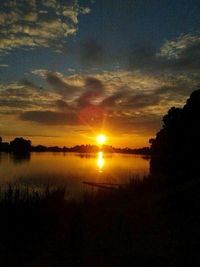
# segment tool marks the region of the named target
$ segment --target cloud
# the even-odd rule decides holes
[[[160,103],[161,99],[160,95],[158,94],[153,93],[151,94],[147,94],[139,93],[141,94],[137,94],[130,96],[131,97],[127,99],[129,100],[124,104],[128,107],[134,109],[139,109],[151,106],[155,106]]]
[[[160,56],[165,57],[166,57],[169,59],[177,59],[181,57],[188,49],[189,48],[196,47],[196,45],[200,43],[200,36],[199,34],[195,35],[189,34],[183,34],[185,35],[181,35],[174,41],[168,41],[161,47],[160,52]]]
[[[183,35],[180,35],[176,40],[172,41],[168,41],[161,47],[160,52],[158,55],[159,58],[166,61],[167,66],[172,69],[176,69],[175,68],[184,70],[189,71],[195,69],[199,70],[200,64],[200,34],[187,34]]]
[[[108,58],[109,57],[107,57],[105,48],[104,47],[101,43],[93,38],[87,38],[80,43],[79,51],[77,51],[79,55],[79,59],[81,64],[85,67],[98,66],[106,63]]]
[[[143,42],[139,43],[135,43],[128,52],[130,52],[126,56],[128,60],[128,68],[133,69],[148,69],[152,70],[155,66],[159,64],[158,60],[156,57],[157,50],[156,49],[152,43],[148,42]]]
[[[17,111],[17,113],[26,110],[35,109],[33,108],[41,109],[48,108],[46,107],[52,106],[52,101],[54,101],[57,99],[56,95],[46,91],[45,89],[38,87],[32,83],[25,81],[16,83],[0,84],[0,113],[3,114],[7,113],[15,115]]]
[[[72,53],[77,54],[81,64],[87,69],[92,67],[95,68],[103,67],[107,68],[112,66],[112,68],[117,67],[125,70],[134,71],[136,70],[150,73],[154,75],[156,73],[176,71],[188,71],[199,70],[200,64],[200,33],[194,34],[182,34],[175,39],[165,41],[161,47],[156,47],[151,41],[143,41],[132,44],[128,48],[127,46],[118,51],[114,46],[111,50],[104,44],[94,38],[90,38],[83,40],[78,48],[70,48]]]
[[[161,121],[161,117],[159,115],[155,114],[149,114],[143,113],[145,114],[128,114],[130,115],[124,114],[120,114],[113,116],[111,116],[106,119],[106,123],[109,127],[109,130],[115,133],[131,134],[144,135],[150,135],[160,128],[162,123]]]
[[[11,99],[3,99],[5,100],[0,100],[0,107],[3,108],[1,107],[14,108],[23,109],[23,110],[27,108],[35,107],[35,105],[33,101],[29,101],[26,99],[27,100]]]
[[[89,105],[93,105],[92,101],[98,100],[98,99],[104,92],[104,86],[101,80],[98,79],[93,77],[86,77],[85,82],[85,86],[84,84],[85,89],[83,93],[82,93],[78,99],[78,105],[79,107],[83,107]]]
[[[51,72],[48,72],[46,75],[46,80],[52,87],[54,89],[61,94],[67,96],[76,93],[76,90],[78,90],[78,87],[74,86],[71,85],[64,81],[63,80],[63,79],[59,77],[55,74]]]
[[[200,33],[194,34],[183,34],[179,36],[174,40],[169,40],[164,43],[159,49],[152,44],[148,42],[143,42],[135,44],[132,47],[126,54],[122,52],[123,58],[127,59],[127,64],[126,68],[130,70],[135,70],[144,71],[154,75],[166,72],[170,73],[176,71],[182,71],[186,72],[199,71],[200,67]],[[123,59],[119,59],[123,62]]]
[[[0,68],[7,68],[8,66],[8,64],[0,64]]]
[[[161,99],[161,94],[157,93],[158,89],[149,93],[145,93],[139,92],[138,94],[137,90],[127,90],[123,88],[122,87],[120,91],[115,93],[108,97],[103,99],[101,103],[101,105],[109,110],[118,110],[120,109],[125,111],[129,110],[139,110],[150,106],[154,106],[160,103]]]
[[[61,99],[59,99],[55,101],[55,104],[58,109],[63,110],[69,110],[73,108],[65,101]]]
[[[88,14],[91,10],[87,7],[81,7],[76,0],[67,1],[55,0],[44,0],[38,1],[20,0],[16,1],[10,0],[1,0],[0,23],[0,54],[4,54],[9,52],[15,48],[22,48],[27,47],[31,48],[42,47],[54,47],[57,52],[61,50],[63,39],[71,35],[75,34],[77,30],[78,18],[79,14]]]
[[[0,102],[1,106],[0,121],[5,120],[5,116],[9,116],[13,120],[21,122],[38,123],[45,129],[45,125],[49,125],[53,127],[72,125],[78,130],[83,127],[90,129],[102,129],[102,128],[119,132],[139,134],[151,134],[160,127],[163,114],[172,106],[180,107],[191,92],[196,89],[200,80],[199,75],[190,74],[183,72],[162,72],[157,73],[135,70],[127,71],[123,70],[113,71],[101,71],[88,74],[86,73],[78,73],[71,75],[66,75],[56,72],[52,72],[48,70],[35,70],[33,73],[40,76],[47,84],[42,88],[28,81],[22,81],[18,83],[8,84],[1,84],[0,89]]]
[[[63,75],[57,72],[53,72],[46,70],[41,69],[37,70],[33,70],[32,73],[41,77],[47,82],[56,93],[61,95],[65,97],[69,96],[76,95],[80,89],[80,87],[78,86],[73,85],[64,80],[64,79]]]
[[[103,96],[105,88],[103,82],[99,79],[95,77],[82,76],[78,77],[71,76],[70,78],[64,76],[59,73],[53,73],[46,70],[34,70],[33,73],[40,76],[50,85],[54,93],[63,98],[54,101],[52,107],[63,112],[75,112],[77,116],[80,125],[84,123],[89,126],[93,126],[100,125],[100,122],[102,122],[104,114],[103,108],[97,105],[96,101],[99,101],[99,98]],[[63,116],[55,110],[51,110],[50,114],[45,111],[44,115],[47,119],[40,120],[39,117],[40,122],[46,122],[50,123],[52,117],[52,124],[66,124],[66,120],[64,120],[65,117]],[[35,113],[38,121],[37,111],[33,110],[34,113],[29,113],[25,112],[25,115],[19,117],[22,119],[32,120],[35,121]],[[78,85],[73,85],[74,79]]]
[[[52,111],[46,110],[48,111],[31,111],[25,112],[20,115],[20,119],[26,121],[30,121],[40,123],[44,125],[77,125],[78,123],[77,117],[75,113],[65,113]]]
[[[114,93],[111,95],[103,99],[103,101],[101,103],[102,106],[107,107],[114,107],[119,103],[127,96],[128,96],[128,92],[127,94],[126,91],[120,91],[122,92],[118,92]]]
[[[88,103],[88,101],[93,101],[91,100],[97,98],[104,93],[104,86],[101,80],[95,77],[91,77],[86,75],[81,76],[81,75],[77,76],[75,75],[63,77],[65,76],[60,73],[56,72],[51,72],[47,70],[43,69],[38,69],[40,70],[33,70],[32,73],[39,76],[47,82],[51,87],[55,93],[59,94],[64,97],[70,99],[76,98],[80,105],[82,105],[81,103],[85,101]]]

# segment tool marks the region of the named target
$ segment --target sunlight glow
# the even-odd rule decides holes
[[[104,164],[103,152],[101,151],[99,151],[98,154],[97,163],[99,170],[99,172],[103,172],[102,171]]]
[[[106,136],[102,134],[101,134],[97,136],[96,139],[99,145],[103,145],[104,144],[106,140]]]

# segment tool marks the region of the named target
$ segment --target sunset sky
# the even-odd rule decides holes
[[[107,144],[124,147],[136,147],[147,146],[149,138],[154,137],[162,124],[162,117],[171,106],[181,107],[192,91],[200,87],[200,0],[90,0],[86,1],[70,0],[0,0],[0,135],[6,141],[10,141],[13,137],[20,136],[31,139],[33,144],[72,146],[77,144],[96,143],[96,135],[100,133],[107,135]]]

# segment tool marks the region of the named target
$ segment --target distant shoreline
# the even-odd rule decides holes
[[[69,147],[63,146],[65,147],[53,146],[49,147],[42,145],[33,146],[31,143],[31,140],[27,140],[21,137],[18,137],[13,140],[9,143],[5,142],[3,142],[1,136],[0,139],[0,152],[5,152],[17,154],[26,154],[32,152],[70,152],[85,153],[89,154],[90,153],[97,153],[100,151],[102,151],[106,153],[114,153],[131,154],[150,155],[151,151],[149,147],[138,148],[132,149],[127,147],[125,148],[116,148],[112,146],[104,145],[100,147],[96,145],[77,145],[73,147]]]

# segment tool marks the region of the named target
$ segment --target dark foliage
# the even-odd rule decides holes
[[[10,151],[10,147],[9,143],[5,142],[0,142],[0,152],[9,152]]]
[[[64,188],[51,190],[47,188],[43,193],[29,192],[28,188],[23,190],[9,186],[7,190],[1,193],[0,210],[1,217],[0,224],[0,254],[2,266],[35,266],[40,267],[80,266],[112,267],[119,266],[154,266],[171,267],[184,266],[199,266],[200,260],[198,248],[200,244],[200,231],[199,227],[200,219],[199,203],[200,199],[200,186],[199,182],[186,183],[181,186],[155,182],[147,178],[142,181],[134,180],[128,185],[117,190],[108,191],[102,190],[98,192],[84,195],[79,201],[64,198],[65,192]]]
[[[22,153],[29,153],[31,150],[31,142],[30,140],[26,140],[22,138],[15,138],[14,140],[10,142],[10,149],[12,152],[20,154],[20,153],[24,154]]]
[[[157,134],[154,140],[150,139],[151,145],[152,155],[150,164],[151,174],[154,176],[162,176],[181,178],[198,177],[200,173],[200,153],[199,155],[200,147],[200,129],[199,125],[200,119],[200,89],[192,93],[186,104],[182,109],[173,107],[168,112],[168,114],[163,117],[163,127]]]

